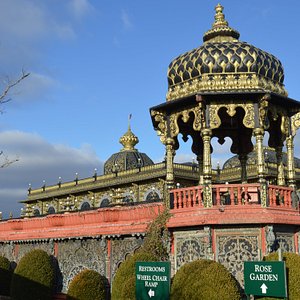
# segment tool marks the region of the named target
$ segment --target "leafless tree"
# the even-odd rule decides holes
[[[23,80],[31,74],[22,70],[22,72],[20,76],[15,80],[12,81],[12,80],[7,79],[5,83],[5,86],[1,94],[0,95],[0,105],[2,105],[8,102],[12,99],[9,97],[9,93],[13,87],[14,88],[17,85]],[[0,168],[4,168],[19,160],[19,158],[11,159],[10,159],[5,155],[3,151],[0,151],[0,157],[1,159],[0,164]],[[0,113],[4,113],[3,112],[0,108]]]

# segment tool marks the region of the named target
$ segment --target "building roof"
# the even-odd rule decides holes
[[[223,13],[223,8],[219,3],[216,7],[215,21],[211,29],[206,32],[203,37],[204,45],[178,56],[170,63],[168,71],[168,79],[169,89],[167,95],[167,101],[209,91],[242,91],[246,92],[253,91],[273,92],[287,97],[287,92],[283,86],[284,74],[281,62],[274,56],[252,45],[238,40],[239,36],[239,32],[229,27]]]

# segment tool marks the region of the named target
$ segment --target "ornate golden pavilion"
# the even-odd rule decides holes
[[[207,203],[212,203],[212,196],[211,192],[212,176],[211,154],[213,150],[211,144],[211,138],[216,137],[221,146],[224,142],[226,136],[232,140],[231,152],[237,155],[240,162],[240,172],[239,181],[245,184],[248,180],[247,171],[247,157],[255,148],[257,165],[256,172],[258,180],[262,185],[262,189],[266,190],[265,186],[267,173],[263,144],[264,134],[269,132],[268,146],[275,150],[277,168],[276,185],[285,185],[285,176],[288,185],[295,188],[295,169],[293,140],[297,129],[300,125],[300,103],[288,97],[283,83],[284,73],[280,61],[274,56],[254,46],[239,40],[239,32],[229,27],[223,13],[223,8],[219,3],[216,7],[215,20],[211,29],[206,32],[203,37],[203,45],[179,56],[173,60],[169,66],[168,73],[169,90],[167,94],[167,102],[154,107],[150,109],[153,125],[166,149],[167,173],[167,183],[170,187],[174,186],[173,165],[174,152],[179,148],[178,134],[182,134],[184,142],[190,137],[192,141],[192,151],[197,157],[200,172],[199,183],[205,185],[205,198]],[[287,152],[285,172],[282,159],[282,150],[285,143]],[[255,147],[252,142],[252,137],[255,137]]]
[[[167,102],[150,109],[153,125],[165,147],[165,162],[155,164],[145,153],[139,152],[135,147],[139,139],[133,134],[129,124],[128,131],[119,139],[123,147],[119,152],[112,155],[104,164],[104,175],[98,175],[96,170],[92,177],[63,183],[60,181],[55,185],[33,189],[29,188],[28,199],[22,201],[25,205],[22,215],[26,216],[110,206],[122,203],[133,204],[137,202],[167,200],[167,190],[176,187],[186,187],[204,183],[206,203],[212,203],[211,183],[236,183],[259,182],[264,186],[268,184],[287,185],[296,189],[300,179],[300,164],[298,159],[294,159],[293,142],[296,131],[300,124],[300,103],[288,97],[283,83],[284,74],[281,62],[274,56],[254,46],[239,40],[240,33],[229,26],[224,16],[222,6],[217,4],[214,25],[203,36],[203,45],[177,57],[169,64]],[[223,168],[212,169],[211,160],[212,147],[210,142],[213,137],[217,137],[221,146],[228,136],[232,141],[231,152],[236,155],[224,164]],[[183,135],[183,141],[192,138],[192,152],[196,155],[198,163],[176,164],[172,161],[179,146],[178,134]],[[269,132],[268,147],[262,147],[265,132]],[[287,154],[281,151],[286,144]],[[254,135],[255,145],[251,142]]]
[[[243,288],[243,262],[260,260],[273,249],[276,241],[284,252],[300,253],[300,227],[299,200],[296,191],[300,186],[300,160],[294,157],[294,138],[300,125],[300,103],[288,97],[283,83],[284,75],[280,61],[271,54],[239,40],[239,33],[230,27],[225,19],[222,6],[217,4],[214,25],[204,34],[202,46],[179,56],[172,61],[168,70],[169,87],[167,95],[167,101],[150,109],[153,125],[166,149],[164,162],[154,163],[147,154],[140,152],[135,148],[138,142],[129,125],[127,132],[119,139],[123,149],[113,155],[104,163],[104,175],[97,174],[97,169],[91,177],[83,179],[76,177],[70,182],[58,182],[53,185],[28,190],[28,197],[24,201],[23,218],[0,221],[0,254],[16,262],[27,252],[35,248],[44,249],[56,258],[63,278],[63,285],[60,291],[66,292],[70,281],[85,267],[101,272],[113,285],[114,274],[127,255],[140,247],[148,225],[162,209],[170,209],[171,216],[167,223],[170,236],[169,245],[169,257],[173,274],[185,263],[202,258],[215,260],[224,265],[235,277]],[[213,137],[217,138],[221,146],[226,138],[232,139],[231,151],[234,155],[224,163],[223,167],[212,168],[211,157],[214,150],[210,142]],[[192,139],[191,151],[197,156],[197,163],[174,164],[174,157],[178,148],[180,133],[185,141]],[[262,145],[266,134],[267,145]]]

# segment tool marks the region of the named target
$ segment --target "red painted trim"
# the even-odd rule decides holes
[[[58,250],[59,252],[58,243],[56,242],[54,242],[54,256],[57,257],[58,257]]]
[[[298,236],[298,233],[296,232],[294,233],[294,237],[295,251],[297,253],[299,253]]]

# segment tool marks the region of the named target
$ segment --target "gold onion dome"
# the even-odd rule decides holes
[[[138,137],[132,132],[129,124],[127,132],[118,140],[124,146],[119,152],[115,153],[105,162],[104,167],[104,174],[116,173],[123,171],[139,168],[146,166],[153,165],[153,161],[149,158],[147,154],[139,152],[135,147],[135,146],[139,141]]]
[[[284,72],[281,62],[274,56],[252,45],[238,40],[240,35],[238,31],[229,27],[224,15],[222,6],[219,3],[216,7],[215,20],[211,29],[206,32],[203,37],[204,44],[199,47],[181,55],[174,59],[170,64],[168,70],[168,86],[167,101],[173,100],[201,93],[232,92],[250,92],[254,91],[273,92],[287,97],[287,92],[284,87],[283,83],[284,79]]]

